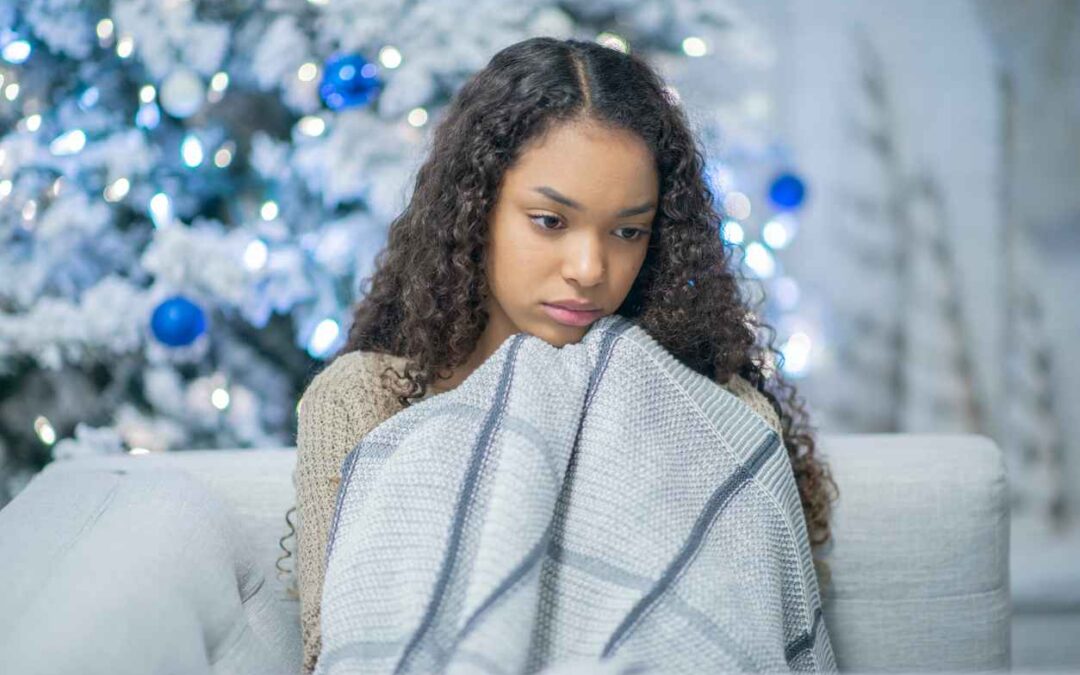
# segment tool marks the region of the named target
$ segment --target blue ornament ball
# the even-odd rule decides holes
[[[176,295],[165,300],[156,307],[151,318],[151,329],[156,338],[164,344],[174,347],[189,345],[205,332],[206,326],[206,319],[203,310],[197,305],[182,295]]]
[[[358,54],[343,54],[329,58],[324,65],[324,74],[319,89],[320,96],[327,106],[334,110],[363,105],[372,99],[383,85],[377,76],[377,65],[369,62]]]
[[[805,196],[805,185],[799,176],[791,173],[783,173],[774,179],[769,191],[770,200],[778,207],[782,209],[794,209],[801,205]]]

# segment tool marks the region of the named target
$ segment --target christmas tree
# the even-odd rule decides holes
[[[0,253],[0,504],[6,503],[46,462],[81,454],[292,445],[297,399],[313,372],[344,343],[352,305],[360,299],[389,224],[407,202],[410,183],[429,142],[428,130],[461,84],[504,46],[537,35],[596,40],[614,49],[640,51],[658,66],[679,99],[679,83],[718,71],[690,66],[711,59],[729,69],[760,67],[770,50],[760,31],[733,5],[712,0],[631,3],[620,0],[377,3],[342,0],[281,3],[118,0],[98,3],[31,0],[0,5]],[[723,100],[707,98],[694,104],[723,114],[692,114],[704,139],[725,137],[725,148],[707,148],[721,164],[724,152],[738,152],[739,125],[753,126]],[[717,195],[744,211],[746,194],[720,188]]]

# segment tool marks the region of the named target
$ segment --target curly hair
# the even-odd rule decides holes
[[[488,319],[485,303],[489,291],[483,270],[488,217],[496,203],[502,176],[529,143],[559,124],[589,121],[636,133],[652,151],[660,179],[660,200],[645,261],[617,313],[633,320],[686,366],[724,385],[736,373],[754,385],[776,411],[800,496],[812,552],[831,540],[829,515],[838,492],[827,465],[815,455],[815,441],[804,403],[782,373],[783,355],[774,347],[775,329],[760,321],[742,294],[733,253],[737,250],[720,236],[721,218],[704,172],[705,162],[686,117],[651,65],[640,57],[586,41],[535,36],[502,49],[459,89],[433,133],[430,153],[419,169],[409,206],[391,223],[386,247],[377,255],[369,289],[355,306],[346,344],[334,357],[361,349],[406,357],[403,373],[388,365],[380,381],[405,407],[423,397],[436,375],[463,364],[478,342]],[[813,558],[823,594],[831,576],[826,561]]]

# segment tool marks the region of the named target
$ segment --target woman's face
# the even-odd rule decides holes
[[[597,318],[614,313],[625,299],[645,259],[658,199],[659,181],[651,152],[641,139],[631,133],[587,123],[560,125],[524,150],[516,163],[505,172],[496,204],[490,216],[485,270],[491,294],[488,300],[489,322],[482,339],[485,354],[493,352],[507,337],[519,332],[532,334],[557,347],[579,341]],[[569,300],[585,301],[600,309],[598,314],[584,318],[586,325],[571,325],[551,315],[544,305]]]

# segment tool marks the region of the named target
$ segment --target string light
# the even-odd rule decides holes
[[[318,66],[311,61],[300,66],[297,72],[297,76],[300,81],[307,82],[313,81],[318,76]]]
[[[274,220],[279,215],[279,208],[275,201],[268,200],[263,203],[260,209],[260,215],[263,220],[270,221]]]
[[[5,45],[0,51],[0,55],[7,62],[18,65],[23,63],[28,59],[31,54],[32,50],[30,43],[25,40],[15,40]]]
[[[127,59],[133,54],[134,46],[134,40],[131,36],[125,35],[118,40],[116,48],[116,52],[119,58],[123,59]]]
[[[212,103],[219,102],[224,97],[224,93],[229,84],[229,77],[227,73],[223,71],[219,71],[212,76],[207,94],[207,100]]]
[[[784,248],[790,241],[789,233],[787,227],[777,219],[772,219],[765,224],[762,231],[762,237],[766,244],[772,249],[777,250]]]
[[[702,38],[695,36],[686,37],[682,42],[682,50],[687,56],[696,57],[704,56],[707,52],[707,46],[705,42]]]
[[[235,144],[231,141],[227,141],[220,146],[214,154],[214,165],[219,168],[224,168],[230,165],[232,161]]]
[[[388,69],[393,69],[399,67],[402,61],[402,57],[401,53],[396,47],[388,45],[379,50],[378,57],[381,65]]]
[[[168,196],[164,193],[158,192],[150,199],[149,206],[152,220],[156,228],[160,228],[164,227],[172,222],[172,209],[171,202]]]
[[[183,141],[181,148],[181,154],[186,167],[194,168],[200,165],[203,161],[204,156],[202,144],[194,134],[188,134]]]
[[[53,445],[57,439],[57,435],[55,429],[49,420],[43,416],[38,416],[34,422],[34,429],[36,434],[41,442],[49,446]]]
[[[230,396],[227,390],[221,387],[214,389],[211,395],[211,402],[214,407],[222,411],[229,407],[230,400]]]
[[[806,370],[812,345],[810,338],[806,333],[799,331],[790,336],[781,349],[784,359],[783,370],[787,373],[794,375],[801,375]]]
[[[111,19],[106,18],[99,21],[96,26],[96,34],[100,40],[105,41],[111,39],[114,33],[114,25]]]
[[[260,239],[255,239],[249,243],[245,250],[243,257],[244,264],[247,269],[254,271],[261,269],[266,265],[268,258],[268,248],[266,243]]]
[[[35,132],[40,128],[42,119],[40,114],[35,113],[25,118],[21,123],[22,128],[31,132]]]
[[[81,151],[85,147],[86,139],[85,133],[80,129],[74,129],[59,136],[50,143],[50,150],[54,155],[63,156],[75,154]]]
[[[421,127],[428,121],[428,112],[422,107],[417,107],[410,111],[407,116],[407,120],[410,125],[414,127]]]
[[[309,115],[301,118],[297,124],[298,131],[305,136],[314,137],[320,136],[326,131],[326,123],[322,118],[316,115]]]
[[[316,358],[320,358],[326,354],[340,333],[340,329],[338,323],[332,319],[327,318],[320,322],[317,326],[308,342],[307,349],[310,355]]]
[[[104,198],[110,202],[117,202],[123,199],[128,193],[130,189],[130,181],[126,178],[122,177],[111,184],[104,190]]]
[[[722,224],[722,235],[725,241],[736,245],[741,244],[744,240],[745,234],[742,225],[737,221],[729,219],[725,219]]]
[[[775,270],[775,261],[768,249],[758,242],[751,242],[746,248],[745,262],[758,277],[763,278],[767,278],[772,276]]]

